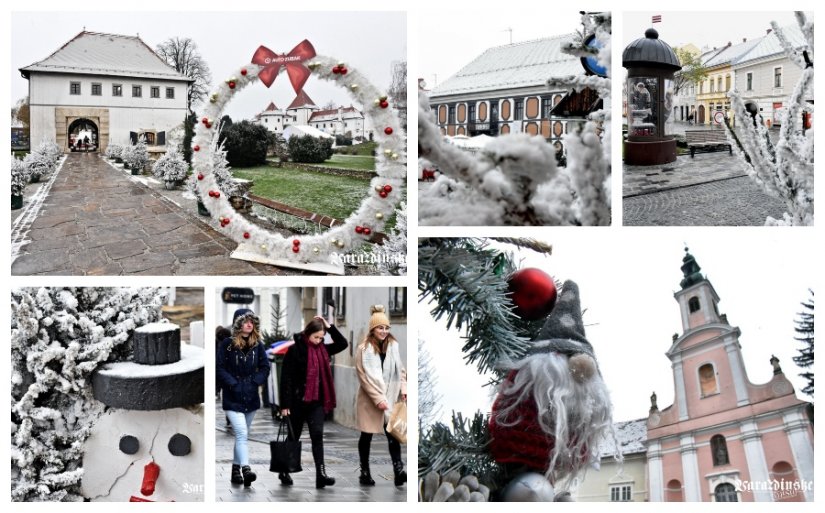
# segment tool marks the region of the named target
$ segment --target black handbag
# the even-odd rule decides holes
[[[301,442],[297,440],[293,441],[289,440],[283,428],[285,423],[287,426],[287,430],[290,436],[292,435],[292,428],[288,416],[285,416],[280,423],[278,433],[275,440],[270,442],[271,459],[270,468],[270,472],[287,473],[294,473],[302,471],[301,460]]]

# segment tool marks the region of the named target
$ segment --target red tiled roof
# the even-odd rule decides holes
[[[267,107],[264,112],[270,111],[274,111],[278,110],[277,106],[273,103],[275,102],[271,102]]]
[[[315,103],[302,89],[301,91],[287,108],[287,110],[303,107],[316,107]]]
[[[313,112],[308,121],[312,121],[317,118],[321,118],[327,116],[337,116],[338,109],[333,109],[329,110],[322,110]],[[342,109],[342,114],[353,113],[361,113],[355,108],[351,106]]]

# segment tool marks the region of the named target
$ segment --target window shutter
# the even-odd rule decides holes
[[[161,146],[165,146],[166,145],[165,136],[165,131],[162,131],[157,133],[157,145]]]

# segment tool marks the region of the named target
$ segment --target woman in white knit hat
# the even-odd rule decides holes
[[[395,486],[400,486],[406,482],[406,474],[401,456],[401,447],[399,442],[386,432],[386,426],[395,403],[401,400],[406,400],[406,373],[399,351],[399,344],[390,332],[390,323],[382,305],[373,305],[371,309],[369,328],[364,340],[358,345],[355,357],[355,364],[360,386],[357,397],[356,410],[357,425],[361,432],[358,446],[361,469],[359,480],[361,485],[372,486],[376,484],[371,476],[369,465],[369,453],[373,434],[385,433],[388,441],[389,450],[393,465]]]

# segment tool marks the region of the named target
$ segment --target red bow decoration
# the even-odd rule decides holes
[[[287,54],[278,54],[261,45],[254,54],[251,63],[265,67],[258,73],[259,79],[269,88],[279,73],[282,66],[286,67],[292,86],[296,93],[300,92],[312,72],[301,63],[315,57],[316,53],[314,47],[307,39],[300,43]]]

